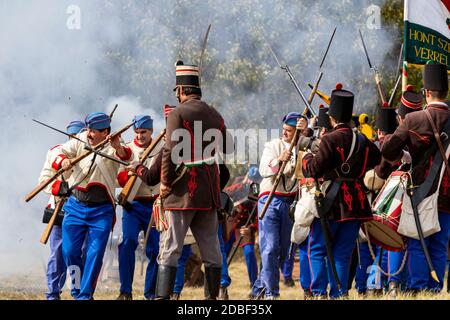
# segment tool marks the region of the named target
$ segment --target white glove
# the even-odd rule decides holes
[[[403,151],[403,155],[400,162],[409,164],[413,161],[412,160],[410,153],[404,150]]]

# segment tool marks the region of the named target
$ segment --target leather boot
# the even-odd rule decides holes
[[[206,300],[217,300],[217,298],[219,294],[222,268],[220,267],[205,267],[205,285],[204,289],[205,297]]]
[[[156,285],[155,300],[169,300],[173,290],[175,282],[176,276],[177,267],[175,267],[164,265],[158,265],[158,271]]]
[[[221,285],[219,293],[219,300],[229,300],[229,297],[227,287],[222,287]]]
[[[118,300],[133,300],[132,295],[132,293],[120,293],[120,295],[115,299]]]

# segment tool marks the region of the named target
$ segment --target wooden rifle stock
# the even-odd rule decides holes
[[[62,209],[66,201],[66,199],[62,198],[57,199],[56,197],[55,199],[56,203],[55,208],[50,220],[41,236],[40,241],[43,245],[47,244],[50,235],[57,217],[59,213]]]
[[[309,97],[308,98],[308,103],[311,104],[318,89],[319,84],[323,75],[323,72],[320,72],[313,87]],[[307,113],[307,109],[306,108],[305,111],[302,113],[305,114]]]
[[[28,202],[51,183],[56,180],[59,176],[66,171],[61,168],[50,178],[39,185],[28,194],[27,194],[24,201]],[[88,156],[92,153],[92,151],[88,151],[84,153],[71,160],[72,167],[73,166]],[[111,135],[111,138],[118,136],[130,128],[133,124],[133,122]],[[92,148],[95,150],[99,150],[106,146],[109,141],[110,140],[106,139]]]
[[[123,205],[122,206],[126,204],[128,200],[128,198],[137,180],[137,176],[136,175],[132,175],[126,183],[118,197],[118,201],[119,205]],[[144,151],[139,160],[139,164],[143,164],[145,160],[149,157],[151,153],[163,138],[166,132],[166,129],[163,129],[161,132]]]

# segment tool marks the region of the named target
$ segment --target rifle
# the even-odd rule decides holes
[[[101,152],[94,149],[86,142],[78,138],[76,135],[70,134],[39,121],[34,119],[31,120],[33,121],[44,126],[60,133],[78,141],[84,144],[86,146],[83,148],[105,158],[117,163],[127,166],[129,165],[129,163],[116,158],[107,154]]]
[[[327,55],[332,42],[335,34],[336,32],[337,27],[335,27],[333,31],[332,35],[330,39],[326,50],[319,67],[319,73],[314,85],[311,89],[313,89],[312,90],[308,99],[308,103],[311,104],[317,91],[319,84],[323,75],[323,73],[321,70],[324,62]]]
[[[288,66],[286,65],[283,67],[276,56],[265,37],[264,38],[267,44],[274,57],[281,69],[285,70],[288,74],[297,91],[301,97],[306,106],[306,107],[303,113],[305,116],[309,110],[313,116],[318,116],[312,109],[310,105],[313,99],[316,92],[317,92],[317,88],[323,74],[320,70],[320,72],[312,91],[308,99],[306,99],[301,91],[298,86]],[[287,164],[287,161],[284,161],[281,165],[275,180],[274,185],[266,201],[259,217],[260,221],[263,219],[270,203],[281,179],[283,175],[284,170]],[[292,153],[293,147],[297,145],[300,135],[300,130],[296,129],[295,133],[288,150]],[[336,27],[335,27],[320,65],[319,70],[322,66],[326,57],[332,41],[334,37],[336,31]]]
[[[41,243],[45,245],[48,241],[50,235],[59,212],[60,212],[64,205],[66,201],[65,197],[60,197],[59,199],[55,197],[55,207],[54,212],[44,231],[41,236],[40,241]]]
[[[67,199],[66,197],[60,197],[59,200],[55,197],[55,208],[51,218],[46,227],[42,235],[41,234],[40,242],[45,245],[47,243],[55,222],[57,217],[59,213],[62,209]],[[111,120],[118,106],[118,104],[116,104],[109,116]],[[68,135],[72,138],[74,138],[74,136],[72,135]],[[58,131],[61,132],[61,131],[57,129],[54,130]],[[90,148],[90,150],[94,151],[94,149]],[[63,132],[62,133],[66,134],[67,133]],[[35,121],[39,123],[38,121],[34,120]],[[46,126],[48,125],[42,124]],[[81,141],[81,140],[77,138],[77,139]]]
[[[320,221],[325,243],[326,248],[327,256],[329,260],[332,273],[335,281],[338,288],[339,292],[341,291],[341,285],[336,268],[336,267],[332,250],[332,236],[329,225],[327,214],[324,209],[323,206],[324,195],[320,187],[318,180],[314,179],[316,189],[315,194],[315,199]]]
[[[314,116],[316,116],[316,114],[312,108],[310,104],[300,89],[297,83],[288,66],[289,65],[282,65],[270,45],[266,38],[263,36],[269,49],[276,61],[280,68],[286,72],[300,97],[306,107],[303,113],[303,114],[307,114],[308,110]]]
[[[127,203],[128,199],[137,179],[137,175],[133,174],[126,183],[118,197],[118,201],[119,205],[123,206]],[[139,164],[143,164],[148,157],[149,157],[151,153],[163,138],[166,132],[166,129],[163,129],[161,132],[144,151],[139,160]]]
[[[362,34],[360,29],[359,28],[359,33],[362,43],[363,47],[370,69],[373,70],[375,78],[377,89],[381,99],[382,105],[386,107],[387,103],[384,90],[381,84],[381,78],[379,73],[377,67],[372,65]]]
[[[28,202],[51,183],[56,180],[56,179],[67,170],[60,168],[53,176],[39,185],[28,194],[27,194],[24,201]],[[88,156],[92,153],[92,151],[88,151],[84,153],[71,160],[72,166],[76,164]],[[120,135],[131,127],[135,123],[133,122],[124,127],[118,131],[110,135],[110,138],[114,138]],[[106,139],[101,142],[92,148],[95,150],[99,150],[106,146],[109,142],[109,139]]]

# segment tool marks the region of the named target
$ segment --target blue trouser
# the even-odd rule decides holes
[[[242,246],[246,264],[250,284],[252,287],[258,276],[258,270],[257,261],[256,257],[253,243],[247,243]],[[229,240],[225,245],[225,250],[228,257],[231,250],[236,239],[235,232],[232,232]]]
[[[355,245],[361,223],[357,220],[352,220],[340,222],[330,221],[329,224],[331,232],[334,236],[334,241],[332,244],[332,252],[334,257],[337,274],[341,284],[341,291],[339,291],[330,268],[327,268],[327,263],[329,264],[327,257],[326,247],[321,226],[320,219],[315,218],[311,226],[311,230],[309,235],[310,239],[309,245],[311,265],[311,291],[314,296],[323,295],[327,294],[327,286],[330,282],[330,297],[335,298],[339,297],[347,293],[348,289],[347,287],[350,265],[353,249]]]
[[[450,214],[442,212],[439,212],[439,223],[442,230],[425,238],[425,242],[429,252],[432,263],[439,279],[439,283],[433,280],[430,275],[430,271],[421,245],[419,240],[408,238],[408,249],[409,253],[408,262],[408,267],[409,277],[407,287],[408,289],[417,290],[425,290],[425,289],[437,291],[442,290],[444,280],[447,257],[448,253],[447,253],[450,229]]]
[[[187,262],[192,253],[191,245],[184,245],[182,251],[181,255],[178,261],[178,263],[176,277],[175,283],[173,291],[175,293],[181,293],[182,290],[184,286],[184,278],[186,262]]]
[[[380,268],[385,271],[389,270],[388,269],[388,251],[385,249],[381,249],[381,247],[377,247],[372,245],[373,250],[376,255],[376,259],[372,263],[367,271],[368,274],[367,279],[367,289],[383,289],[387,284],[387,279],[385,275],[381,272]],[[380,257],[380,253],[382,253],[381,259]]]
[[[222,225],[223,224],[219,223],[218,231],[218,235],[222,257],[222,264],[221,281],[220,286],[223,287],[228,287],[231,283],[231,278],[229,277],[227,259],[227,255],[223,238],[222,233],[223,233],[222,229]]]
[[[373,264],[373,260],[371,256],[367,242],[359,242],[359,250],[358,248],[359,256],[358,263],[356,267],[355,280],[355,287],[359,293],[365,293],[367,290],[367,284],[369,269],[372,264]],[[372,244],[372,248],[376,248],[374,244]]]
[[[259,295],[264,289],[266,297],[279,297],[279,291],[280,269],[287,257],[290,243],[290,237],[293,224],[288,215],[289,207],[293,200],[291,197],[281,197],[275,195],[267,209],[264,219],[259,220],[259,238],[261,261],[262,268],[258,278],[255,282],[252,289],[252,295]],[[265,195],[259,198],[258,205],[258,212],[261,212],[267,199],[268,195]]]
[[[112,204],[87,205],[80,202],[72,196],[70,196],[64,207],[65,215],[62,226],[62,236],[63,240],[62,247],[63,256],[72,280],[72,288],[71,293],[74,298],[78,300],[87,300],[92,298],[94,293],[98,277],[101,270],[103,257],[111,229],[114,215],[114,210]],[[82,260],[82,247],[86,237],[86,256],[84,266]]]
[[[311,272],[310,267],[311,269],[310,262],[308,252],[308,239],[299,245],[299,254],[300,276],[300,284],[303,290],[306,291],[310,291],[311,281]]]
[[[151,202],[132,201],[130,210],[123,209],[122,224],[122,230],[123,236],[122,241],[118,247],[119,271],[121,285],[120,290],[121,293],[132,293],[132,286],[135,269],[135,260],[136,262],[135,252],[138,246],[138,236],[141,230],[146,232],[150,219],[152,211]],[[156,284],[157,268],[155,265],[157,256],[159,251],[159,233],[152,227],[145,250],[146,255],[149,260],[146,271],[144,295],[150,299],[152,292],[154,294]],[[153,285],[153,291],[151,288]]]
[[[54,226],[51,232],[50,237],[50,254],[47,266],[47,281],[48,291],[46,294],[46,300],[52,300],[59,299],[61,291],[64,285],[66,278],[66,266],[62,254],[62,229],[58,226]]]
[[[246,263],[248,275],[251,287],[254,284],[258,276],[258,269],[256,257],[254,249],[254,244],[247,244],[243,246],[244,255]]]
[[[398,272],[401,267],[405,253],[405,251],[396,252],[392,251],[387,251],[388,269],[388,273],[390,274],[394,274]],[[401,284],[406,284],[408,273],[407,274],[407,269],[405,266],[402,271],[400,271],[398,275],[393,275],[389,277],[388,282],[397,282]]]
[[[289,246],[292,246],[292,251],[291,255],[286,258],[283,265],[281,269],[283,276],[284,279],[292,279],[293,277],[293,271],[295,259],[296,252],[298,247],[298,245],[294,243],[293,243]]]

